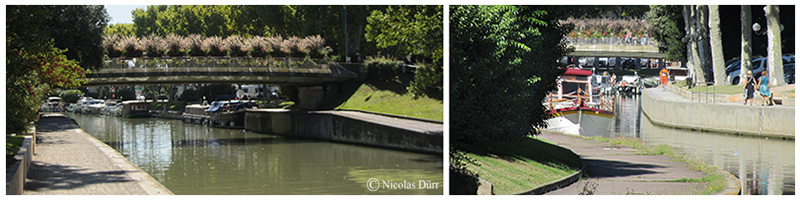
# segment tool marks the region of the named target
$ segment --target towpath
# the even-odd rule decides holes
[[[38,143],[31,168],[24,186],[23,194],[28,195],[139,195],[172,194],[168,189],[133,164],[112,148],[85,132],[72,120],[61,114],[46,114],[36,123]]]
[[[666,155],[639,155],[636,149],[620,145],[611,145],[606,143],[563,134],[543,132],[539,137],[569,149],[579,155],[585,164],[585,172],[589,175],[567,187],[552,191],[546,194],[565,195],[592,194],[599,195],[652,194],[659,195],[684,194],[699,194],[708,189],[701,183],[676,181],[685,178],[703,178],[702,172],[690,170],[686,163],[674,162]]]

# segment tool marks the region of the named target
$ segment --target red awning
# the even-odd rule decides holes
[[[565,73],[565,75],[577,75],[588,76],[592,75],[592,72],[588,70],[584,70],[571,68],[568,68]]]

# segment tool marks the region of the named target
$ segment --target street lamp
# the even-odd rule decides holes
[[[766,29],[762,29],[761,25],[758,23],[754,23],[752,26],[752,30],[758,35],[765,35],[767,31]],[[784,26],[783,24],[779,24],[779,28],[781,32],[784,30]]]

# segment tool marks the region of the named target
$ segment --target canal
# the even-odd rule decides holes
[[[229,129],[213,128],[192,124],[185,124],[180,121],[152,118],[129,119],[125,118],[67,113],[68,116],[76,120],[82,129],[113,148],[176,194],[192,195],[211,194],[413,194],[443,194],[443,158],[439,155],[431,155],[346,144],[283,137]],[[414,183],[414,188],[406,187],[398,189],[382,188],[372,191],[367,187],[370,179],[395,183]]]
[[[742,194],[795,194],[795,142],[791,140],[786,140],[770,138],[741,136],[677,129],[652,124],[641,111],[641,97],[634,95],[619,95],[616,100],[615,110],[616,108],[615,131],[605,137],[619,137],[640,138],[646,145],[653,146],[664,144],[672,146],[683,153],[729,172],[740,179],[740,187],[744,189]]]

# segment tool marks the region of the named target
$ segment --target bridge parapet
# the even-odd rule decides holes
[[[262,64],[251,64],[245,65],[228,63],[224,65],[201,63],[193,59],[189,64],[169,61],[174,65],[166,63],[157,64],[163,60],[155,60],[153,65],[138,67],[120,67],[120,66],[104,68],[86,75],[88,81],[87,85],[143,84],[202,83],[261,83],[306,85],[311,84],[318,84],[326,82],[339,82],[358,78],[358,74],[350,71],[334,62],[326,64],[318,64],[309,59],[297,60],[284,59],[283,63],[290,63],[290,65],[283,65],[274,59],[254,60]],[[190,65],[200,63],[199,66]],[[218,63],[215,59],[213,62]],[[233,60],[237,62],[241,60]]]
[[[210,67],[284,67],[288,68],[297,67],[312,67],[320,63],[329,63],[330,59],[314,59],[304,58],[282,57],[254,58],[252,57],[159,57],[155,58],[111,59],[104,61],[103,69],[139,68],[158,68],[181,67],[201,67],[205,68]],[[306,64],[311,61],[311,65]]]
[[[638,37],[626,38],[622,37],[622,38],[613,37],[591,38],[587,38],[567,37],[566,39],[569,44],[574,45],[604,45],[627,46],[653,46],[657,47],[658,43],[650,37]]]

